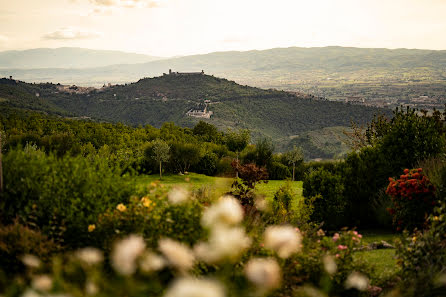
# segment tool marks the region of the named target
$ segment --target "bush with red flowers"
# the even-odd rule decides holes
[[[432,213],[433,209],[436,204],[435,193],[435,187],[423,173],[421,168],[416,169],[405,169],[403,175],[398,179],[389,178],[389,184],[385,193],[390,196],[392,201],[393,207],[388,209],[389,213],[393,216],[393,223],[398,231],[405,229],[412,230],[415,228],[422,228],[428,215]]]

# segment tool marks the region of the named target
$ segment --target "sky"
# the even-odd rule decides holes
[[[2,0],[1,0],[0,1],[0,51],[39,48],[76,47],[125,51],[164,57],[207,53],[218,51],[263,49],[296,46],[300,47],[341,46],[384,48],[412,48],[446,50],[446,0]]]

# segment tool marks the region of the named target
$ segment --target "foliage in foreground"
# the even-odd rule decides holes
[[[85,231],[90,223],[97,221],[99,215],[120,203],[126,203],[131,195],[136,192],[136,187],[128,176],[121,176],[120,168],[110,168],[107,160],[97,157],[90,159],[79,156],[75,157],[67,156],[60,158],[52,154],[48,155],[29,146],[23,150],[13,150],[4,156],[4,174],[5,188],[1,196],[1,206],[0,210],[3,223],[11,223],[17,216],[22,221],[39,226],[45,234],[58,233],[59,240],[72,247],[80,246],[87,241],[88,236]]]
[[[289,296],[293,294],[308,296],[308,291],[333,296],[358,296],[370,289],[367,271],[361,264],[354,261],[352,255],[354,248],[360,245],[361,235],[354,231],[343,231],[327,237],[323,231],[302,231],[290,225],[277,225],[263,226],[258,233],[244,226],[243,208],[235,198],[223,197],[204,210],[201,216],[201,226],[208,231],[208,236],[188,242],[162,237],[154,242],[139,231],[137,235],[120,235],[109,251],[88,247],[55,256],[49,262],[32,255],[25,255],[24,262],[28,272],[19,278],[12,279],[1,293],[8,297],[33,294],[37,296],[68,294],[72,296],[164,296],[168,297],[223,296]],[[160,192],[152,192],[136,206],[119,205],[117,211],[121,213],[140,211],[131,207],[143,208],[156,207],[152,201],[162,200],[173,205],[190,204],[188,195],[174,193],[157,197]],[[134,222],[131,216],[124,216],[119,220],[138,225],[139,221]],[[91,232],[98,232],[107,225],[98,224]],[[187,218],[180,217],[174,226],[181,226]]]
[[[328,228],[336,229],[346,225],[351,226],[376,226],[385,223],[377,220],[382,214],[388,202],[380,200],[384,193],[389,177],[395,177],[406,168],[414,168],[420,161],[437,156],[441,156],[445,151],[446,141],[444,123],[444,116],[437,112],[431,116],[424,114],[419,114],[414,110],[408,108],[407,110],[396,110],[392,119],[388,120],[383,117],[377,117],[369,126],[364,137],[367,146],[363,147],[356,152],[350,153],[344,160],[322,168],[318,173],[310,173],[304,180],[304,196],[308,198],[322,196],[322,208],[315,208],[315,213],[324,212],[325,205],[340,205],[337,222],[333,222],[329,212],[325,216],[318,218],[318,222],[326,222]],[[323,186],[325,184],[331,184],[331,189]]]

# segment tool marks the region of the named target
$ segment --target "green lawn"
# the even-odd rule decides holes
[[[174,186],[176,185],[186,187],[192,190],[196,190],[202,188],[210,189],[214,195],[220,196],[230,190],[233,180],[232,178],[218,177],[213,177],[194,173],[190,173],[186,175],[171,174],[163,176],[161,183],[167,186]],[[256,188],[256,194],[263,195],[268,199],[272,199],[275,193],[281,186],[290,181],[276,180],[270,180],[267,184],[261,183]],[[155,174],[156,175],[142,175],[135,178],[140,187],[144,187],[155,181],[159,181],[159,175]],[[302,181],[289,182],[297,198],[302,197]]]
[[[380,282],[384,282],[393,276],[397,272],[398,268],[395,257],[395,249],[376,249],[378,250],[364,251],[359,251],[354,254],[355,259],[362,260],[371,266],[375,268],[373,273],[370,278],[376,282],[376,285],[380,285]],[[395,240],[399,235],[387,230],[366,230],[360,231],[359,229],[359,233],[363,234],[362,243],[366,245],[373,242],[379,242],[383,240],[393,245]]]

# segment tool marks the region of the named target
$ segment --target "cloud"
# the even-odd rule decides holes
[[[10,39],[8,37],[0,34],[0,43],[3,43],[8,41]]]
[[[84,30],[72,27],[65,27],[57,30],[44,35],[43,37],[44,39],[57,40],[66,40],[85,39],[96,38],[101,36],[102,34],[98,32]]]
[[[133,8],[140,7],[138,8],[147,7],[151,8],[158,7],[160,4],[161,0],[90,0],[90,2],[99,6],[116,7],[120,7]]]
[[[105,7],[95,7],[95,8],[91,10],[88,14],[88,16],[98,15],[105,16],[111,16],[113,13],[113,8]]]

